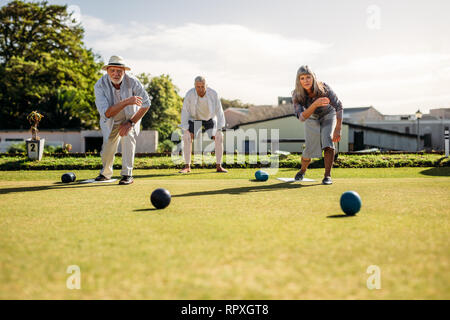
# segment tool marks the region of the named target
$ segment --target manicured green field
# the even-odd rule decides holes
[[[319,181],[300,184],[281,183],[272,176],[267,182],[254,182],[254,169],[232,169],[229,174],[217,174],[210,170],[194,170],[192,174],[180,176],[173,170],[135,170],[135,184],[129,186],[64,184],[58,182],[63,171],[22,171],[0,172],[0,299],[138,299],[423,299],[450,299],[450,245],[449,241],[450,203],[450,168],[337,169],[333,171],[334,185],[325,187],[319,183],[324,169],[311,169],[306,176]],[[363,201],[362,209],[356,217],[342,217],[339,202],[340,195],[347,190],[357,190]],[[149,200],[152,190],[160,187],[168,189],[172,195],[172,203],[165,210],[153,210]],[[81,290],[66,289],[67,267],[75,264],[81,269]],[[366,283],[368,278],[367,267],[377,265],[381,272],[381,290],[368,290]],[[78,180],[96,177],[98,171],[75,171]],[[292,168],[278,171],[277,177],[291,177],[296,173]]]

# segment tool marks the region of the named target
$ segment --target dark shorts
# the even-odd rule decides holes
[[[206,131],[210,139],[211,137],[212,139],[212,132],[215,126],[213,119],[208,119],[210,120],[196,120],[194,124],[194,121],[189,121],[189,132],[194,134],[194,137],[196,137],[201,128],[203,134]]]

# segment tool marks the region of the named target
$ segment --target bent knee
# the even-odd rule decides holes
[[[221,131],[217,131],[215,137],[215,141],[218,143],[222,143],[223,139],[223,135]]]
[[[183,140],[186,141],[191,141],[191,132],[187,130],[186,130],[183,135]]]

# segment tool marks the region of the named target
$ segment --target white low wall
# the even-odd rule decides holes
[[[38,136],[45,139],[47,144],[58,145],[67,144],[71,144],[73,153],[85,152],[85,137],[102,137],[101,132],[94,130],[71,131],[59,130],[43,130],[38,132]],[[141,130],[141,131],[137,139],[137,144],[136,153],[152,153],[156,152],[158,144],[158,132],[154,130]],[[31,132],[26,130],[0,130],[0,152],[6,152],[9,145],[16,143],[20,143],[20,141],[12,141],[15,140],[25,141],[31,137]],[[120,151],[120,145],[119,147],[119,153]]]

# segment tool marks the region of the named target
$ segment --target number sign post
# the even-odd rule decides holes
[[[41,160],[43,155],[45,139],[35,140],[27,139],[29,140],[26,140],[27,153],[28,157],[29,158],[33,160]]]

